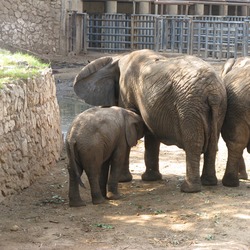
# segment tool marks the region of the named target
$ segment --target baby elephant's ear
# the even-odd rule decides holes
[[[139,139],[143,137],[143,129],[144,127],[142,119],[140,116],[130,111],[127,111],[127,112],[124,118],[125,118],[125,129],[127,144],[130,146],[128,147],[132,147],[136,145],[138,140]]]

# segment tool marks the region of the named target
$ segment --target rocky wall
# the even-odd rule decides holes
[[[60,113],[58,103],[56,97],[56,88],[54,78],[50,68],[34,79],[20,80],[4,85],[4,89],[0,89],[0,201],[6,196],[28,187],[37,178],[55,165],[60,156],[62,145],[62,135],[60,125]]]
[[[16,48],[27,50],[41,54],[60,54],[60,33],[62,9],[62,0],[41,0],[37,1],[31,0],[5,0],[1,1],[0,14],[0,43],[7,44]]]

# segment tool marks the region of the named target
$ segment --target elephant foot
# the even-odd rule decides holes
[[[239,175],[239,179],[248,180],[248,173],[247,175],[246,171],[241,171],[243,172],[239,172],[238,177]]]
[[[234,175],[230,174],[225,174],[222,180],[222,184],[225,186],[230,187],[238,187],[239,185],[239,180],[238,175],[236,178]]]
[[[131,173],[129,171],[125,173],[123,173],[121,174],[119,180],[119,182],[128,182],[132,181],[133,178]]]
[[[201,177],[201,181],[202,185],[207,186],[213,186],[217,185],[218,181],[216,176],[215,175],[213,176],[208,176],[202,175]]]
[[[189,182],[185,180],[182,184],[181,187],[181,191],[184,192],[189,193],[200,192],[201,190],[201,184],[199,183],[194,184]]]
[[[105,202],[105,198],[100,194],[99,193],[97,194],[92,194],[94,193],[91,194],[92,198],[92,203],[96,205],[96,204],[100,204]]]
[[[108,192],[107,195],[107,199],[114,200],[120,199],[120,197],[121,197],[119,193]]]
[[[69,206],[72,207],[77,207],[86,206],[86,204],[83,200],[79,199],[77,200],[70,200],[69,202]]]
[[[141,177],[143,181],[153,181],[162,180],[162,175],[159,171],[151,170],[146,170],[142,175]]]
[[[98,198],[93,199],[92,197],[92,203],[95,205],[100,204],[105,202],[105,198],[103,197],[101,198],[96,199]]]

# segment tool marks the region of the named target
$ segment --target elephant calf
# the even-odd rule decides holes
[[[118,190],[118,183],[120,174],[122,167],[126,166],[131,147],[137,145],[137,140],[143,137],[144,133],[144,124],[140,116],[133,112],[119,107],[93,107],[83,112],[76,117],[68,131],[66,138],[66,148],[69,161],[68,169],[69,175],[69,206],[85,206],[87,204],[81,199],[79,191],[79,185],[84,186],[81,180],[81,174],[85,171],[90,184],[92,200],[92,204],[98,204],[104,202],[105,198],[112,199],[118,199],[120,196]],[[105,191],[108,182],[108,192]]]
[[[243,179],[247,179],[248,177],[243,156],[243,152],[246,147],[249,153],[250,151],[250,98],[250,57],[241,57],[236,60],[232,58],[227,61],[224,65],[221,73],[227,92],[227,111],[221,132],[223,138],[226,143],[228,151],[228,156],[226,170],[223,179],[222,178],[223,185],[232,187],[235,186],[239,186],[239,178]]]

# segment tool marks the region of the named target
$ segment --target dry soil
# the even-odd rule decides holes
[[[90,192],[87,179],[83,176],[87,189],[81,189],[81,194],[88,204],[84,207],[72,208],[68,206],[68,186],[67,159],[64,149],[56,166],[49,171],[46,175],[39,177],[33,185],[19,193],[6,198],[0,205],[0,249],[7,250],[22,249],[26,250],[45,249],[76,249],[92,250],[97,249],[146,249],[185,249],[207,250],[228,249],[241,250],[250,249],[250,181],[241,181],[239,187],[235,188],[225,187],[220,183],[226,166],[227,152],[224,141],[220,139],[216,165],[217,175],[219,182],[217,186],[209,187],[202,186],[202,192],[189,194],[180,192],[180,185],[185,176],[185,155],[183,151],[174,146],[161,145],[160,160],[160,170],[163,175],[163,180],[154,182],[141,182],[141,175],[145,170],[143,158],[144,148],[142,140],[132,150],[130,161],[130,168],[133,175],[133,182],[118,184],[123,197],[116,201],[107,201],[99,206],[91,203]],[[78,65],[72,64],[69,68],[65,62],[65,68],[55,67],[55,74],[58,84],[58,89],[64,90],[63,84],[65,79],[71,79],[80,69],[83,64],[99,55],[88,57],[86,55],[80,58],[70,58],[77,61]],[[250,169],[250,156],[244,151],[248,173]],[[67,84],[66,89],[71,88]]]

